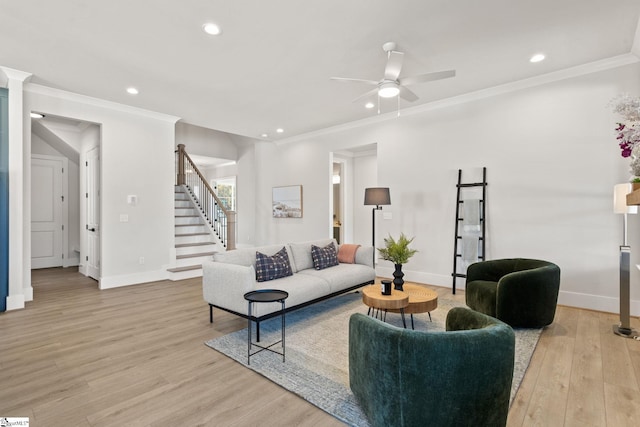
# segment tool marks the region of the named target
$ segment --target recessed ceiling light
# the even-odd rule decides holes
[[[534,55],[530,58],[530,62],[535,63],[543,61],[545,59],[545,55],[541,53],[539,53]]]
[[[30,115],[31,119],[32,118],[40,119],[45,117],[45,115],[41,113],[33,112],[31,112]]]
[[[221,34],[221,29],[217,24],[211,23],[207,23],[203,25],[203,31],[210,35],[217,35]]]
[[[262,134],[261,135],[262,138],[267,138],[268,136],[268,134],[264,133]]]
[[[376,105],[374,104],[375,103],[369,102],[365,104],[365,108],[370,109],[374,107]]]
[[[279,128],[275,130],[277,131],[275,132],[279,133],[283,133],[285,131],[281,128]]]
[[[137,88],[133,87],[130,87],[126,89],[127,93],[134,95],[137,95],[139,92]]]

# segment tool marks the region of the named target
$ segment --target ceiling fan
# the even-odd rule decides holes
[[[354,102],[377,93],[381,98],[391,98],[398,95],[409,102],[413,102],[419,99],[417,95],[406,87],[415,84],[438,80],[456,76],[455,70],[449,70],[429,73],[403,78],[399,78],[402,67],[404,53],[396,50],[396,42],[386,42],[382,47],[387,54],[387,62],[385,67],[384,76],[380,81],[353,78],[331,77],[332,80],[351,82],[358,82],[376,86],[375,88],[365,93],[354,100]]]

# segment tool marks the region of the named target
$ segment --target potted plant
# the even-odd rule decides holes
[[[402,265],[408,262],[409,259],[418,251],[414,249],[410,249],[409,244],[415,239],[413,237],[409,239],[402,232],[396,241],[390,234],[389,237],[384,239],[385,248],[377,248],[381,257],[385,260],[392,261],[395,266],[395,270],[393,274],[394,278],[393,283],[396,290],[402,291],[402,287],[404,282],[403,278]]]

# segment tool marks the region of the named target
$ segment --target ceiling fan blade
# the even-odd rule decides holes
[[[378,92],[378,88],[377,87],[359,96],[352,101],[353,102],[357,102],[361,100],[376,94]]]
[[[329,79],[341,82],[356,82],[363,83],[371,85],[378,85],[379,82],[371,80],[352,78],[332,77]]]
[[[454,77],[456,74],[456,70],[448,70],[444,71],[435,72],[403,78],[400,83],[405,86],[420,83],[432,81]]]
[[[403,86],[400,86],[400,91],[399,96],[405,100],[410,102],[414,102],[418,100],[419,98],[414,92]]]
[[[396,81],[400,74],[402,66],[404,53],[395,51],[390,51],[389,55],[385,69],[384,78],[386,80]]]

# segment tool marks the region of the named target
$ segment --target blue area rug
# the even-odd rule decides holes
[[[357,312],[366,314],[367,310],[360,293],[350,293],[286,314],[286,362],[282,362],[282,356],[266,351],[261,352],[251,357],[251,364],[247,366],[247,329],[241,330],[206,342],[206,345],[228,356],[299,396],[347,424],[354,426],[369,426],[368,422],[362,413],[349,387],[348,358],[348,324],[350,315]],[[511,397],[512,401],[523,377],[541,333],[542,329],[516,329],[516,356]],[[415,330],[444,330],[446,315],[449,309],[463,304],[439,297],[437,309],[432,312],[432,323],[426,313],[414,315]],[[280,340],[280,317],[261,322],[261,344],[266,345]],[[397,314],[389,313],[386,322],[402,328],[401,317]],[[278,344],[272,348],[280,352],[283,348]]]

